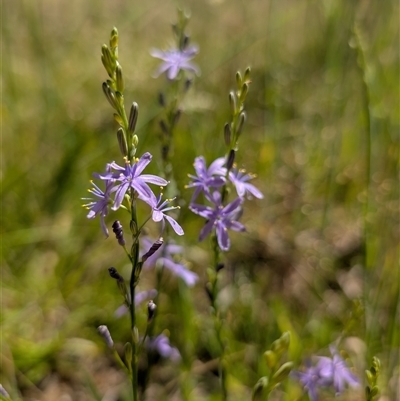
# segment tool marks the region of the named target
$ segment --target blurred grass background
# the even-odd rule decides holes
[[[180,4],[192,12],[189,30],[201,51],[195,61],[203,70],[184,102],[184,113],[176,135],[174,169],[185,202],[192,196],[184,187],[195,156],[203,154],[209,162],[224,152],[223,127],[229,116],[228,92],[234,87],[235,71],[252,66],[252,83],[247,103],[248,119],[237,160],[240,166],[259,175],[254,182],[266,196],[264,200],[248,202],[243,219],[249,233],[231,235],[233,242],[222,284],[221,307],[225,309],[230,368],[228,382],[233,400],[249,399],[252,386],[267,371],[261,355],[284,330],[292,331],[291,359],[299,363],[308,355],[326,351],[328,345],[344,334],[343,347],[349,352],[360,376],[374,354],[382,359],[381,400],[394,400],[399,384],[399,213],[398,163],[399,159],[399,6],[397,1],[272,0],[260,1],[190,1]],[[176,21],[176,1],[135,1],[22,0],[2,2],[2,190],[1,345],[0,382],[17,400],[127,400],[129,392],[125,378],[120,374],[96,332],[96,326],[107,323],[116,342],[122,346],[129,337],[127,321],[113,317],[121,300],[106,270],[111,265],[128,274],[124,256],[113,240],[104,240],[97,221],[87,220],[79,198],[85,197],[92,171],[101,171],[107,162],[119,159],[112,112],[100,88],[106,75],[100,60],[100,46],[107,42],[113,25],[120,32],[120,59],[126,79],[125,100],[139,103],[139,154],[149,150],[155,157],[149,172],[158,173],[158,92],[166,88],[165,78],[150,78],[159,63],[148,54],[151,47],[166,49],[172,44],[171,23]],[[158,323],[159,332],[167,328],[172,344],[179,348],[184,358],[180,367],[166,362],[153,372],[148,400],[218,400],[217,378],[209,364],[215,343],[204,290],[209,243],[197,244],[197,236],[203,222],[183,208],[180,221],[186,232],[187,258],[201,282],[191,291],[173,277],[166,277]],[[274,395],[276,400],[300,400],[302,390],[291,381]],[[142,288],[150,288],[155,278],[150,271],[142,278]],[[356,300],[362,299],[364,314],[357,309]]]

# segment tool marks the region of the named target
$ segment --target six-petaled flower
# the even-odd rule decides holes
[[[195,158],[194,166],[197,176],[191,175],[192,174],[187,175],[193,180],[185,188],[195,188],[194,194],[193,194],[191,202],[194,202],[200,193],[203,192],[206,194],[210,193],[211,188],[216,188],[220,187],[224,185],[226,181],[224,176],[226,173],[226,168],[222,166],[225,164],[225,158],[220,158],[216,159],[207,169],[205,160],[203,156],[200,156]]]
[[[213,203],[213,207],[193,203],[189,206],[191,211],[207,219],[207,221],[200,233],[199,240],[202,241],[215,227],[219,247],[224,251],[230,250],[230,241],[228,233],[228,229],[231,229],[235,231],[245,231],[244,225],[237,221],[241,211],[241,204],[243,203],[243,199],[239,197],[234,200],[225,206],[222,203],[221,194],[215,190],[210,196],[209,199]]]
[[[163,73],[166,72],[168,79],[172,80],[176,79],[180,71],[184,70],[192,72],[198,75],[200,72],[199,68],[193,63],[190,61],[198,52],[198,48],[195,46],[190,46],[185,49],[181,50],[177,49],[171,49],[166,51],[162,51],[158,49],[152,49],[150,53],[153,57],[161,59],[163,61],[155,73],[155,77],[157,77]]]

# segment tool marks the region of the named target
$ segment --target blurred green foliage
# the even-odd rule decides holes
[[[202,280],[191,291],[173,277],[166,277],[157,328],[166,331],[184,357],[180,367],[165,362],[153,372],[148,399],[218,400],[218,386],[212,359],[216,345],[204,287],[210,244],[196,242],[202,222],[185,208],[192,194],[184,189],[195,156],[203,154],[209,163],[224,151],[223,127],[229,115],[228,92],[235,86],[235,71],[252,66],[252,82],[246,106],[248,117],[236,162],[258,176],[256,182],[266,198],[248,203],[243,219],[249,233],[232,235],[233,248],[228,257],[219,301],[225,316],[229,371],[228,383],[232,401],[248,399],[258,378],[266,374],[263,353],[284,331],[291,331],[290,359],[298,363],[342,336],[360,375],[374,354],[381,360],[382,395],[394,396],[399,378],[399,275],[398,254],[399,232],[398,197],[399,129],[399,5],[397,1],[275,0],[255,1],[187,1],[183,6],[193,14],[189,29],[201,52],[195,61],[203,70],[187,97],[175,141],[174,168],[183,203],[180,221],[186,232],[187,259]],[[120,59],[126,79],[125,99],[139,103],[139,154],[149,150],[155,157],[148,173],[158,173],[158,91],[165,89],[165,80],[150,77],[159,63],[148,54],[151,47],[166,48],[173,43],[169,25],[176,20],[176,2],[26,0],[2,2],[2,194],[1,341],[0,382],[15,399],[56,400],[67,394],[74,400],[94,400],[107,393],[110,399],[129,399],[128,386],[96,332],[97,325],[107,324],[121,350],[129,334],[127,320],[113,316],[122,301],[106,270],[111,265],[128,275],[125,258],[113,239],[104,240],[97,221],[87,220],[80,198],[85,196],[93,171],[101,171],[107,162],[120,159],[111,109],[100,88],[106,76],[100,60],[101,49],[114,25],[120,33]],[[294,381],[275,391],[275,400],[300,400],[301,390]],[[151,271],[142,278],[142,288],[151,288],[154,278]]]

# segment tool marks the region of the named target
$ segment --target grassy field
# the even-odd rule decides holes
[[[399,147],[399,4],[395,1],[273,0],[189,1],[179,4],[192,13],[188,30],[201,51],[195,59],[201,70],[185,98],[174,139],[173,169],[181,199],[180,221],[186,235],[176,240],[184,247],[189,267],[200,276],[196,287],[190,288],[172,276],[165,275],[158,307],[157,330],[167,334],[183,356],[180,364],[162,360],[152,371],[145,400],[220,400],[214,355],[216,346],[205,288],[207,267],[211,265],[210,241],[197,242],[204,220],[187,210],[193,192],[185,189],[195,156],[204,155],[208,163],[225,153],[223,127],[229,116],[228,92],[235,87],[235,72],[252,66],[251,85],[246,101],[247,121],[239,145],[237,164],[258,175],[253,182],[265,196],[247,203],[242,219],[248,233],[231,233],[232,244],[220,282],[220,308],[224,315],[229,401],[250,400],[253,386],[268,371],[262,354],[285,331],[292,332],[288,357],[298,368],[310,355],[328,355],[328,345],[341,338],[340,348],[346,351],[361,381],[374,355],[382,361],[379,401],[394,401],[399,395]],[[14,399],[47,401],[130,400],[130,385],[96,331],[98,325],[107,324],[120,353],[130,337],[127,317],[114,317],[122,301],[106,269],[112,265],[128,276],[129,266],[113,238],[105,240],[97,220],[88,220],[80,198],[85,197],[93,171],[102,171],[107,162],[120,159],[111,109],[100,86],[107,77],[100,60],[101,45],[108,42],[111,29],[116,26],[120,35],[119,58],[124,70],[126,104],[136,100],[140,109],[138,122],[139,156],[148,150],[155,156],[146,173],[160,173],[159,117],[158,93],[168,87],[167,79],[151,77],[160,63],[149,55],[150,48],[166,49],[174,43],[170,24],[176,21],[176,1],[23,0],[2,2],[2,125],[1,216],[2,241],[0,343],[0,382]],[[270,400],[307,400],[298,383],[290,378],[271,394]],[[148,289],[154,287],[154,271],[144,271],[140,285]],[[362,390],[348,390],[339,400],[365,400]],[[333,396],[321,392],[321,400],[331,400]],[[120,210],[107,223],[124,216]],[[144,326],[145,307],[138,324]]]

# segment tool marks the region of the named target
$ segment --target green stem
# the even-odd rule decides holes
[[[223,401],[226,401],[228,397],[226,383],[226,370],[224,364],[224,360],[225,346],[221,335],[222,333],[222,322],[217,302],[218,290],[218,272],[217,270],[219,262],[219,249],[216,235],[214,235],[212,239],[213,243],[214,259],[214,263],[215,271],[212,277],[211,284],[211,290],[212,296],[211,303],[214,316],[214,325],[218,343],[220,347],[219,365],[218,370],[219,370],[220,384],[221,393]]]
[[[139,253],[139,243],[137,237],[137,232],[133,232],[134,242],[131,253],[132,267],[130,282],[130,309],[131,323],[132,345],[132,360],[131,364],[132,372],[132,381],[133,401],[138,401],[138,343],[136,323],[135,304],[135,291],[138,280],[138,271],[139,265],[138,261]],[[135,200],[132,195],[131,214],[131,227],[135,227],[137,231],[137,221]]]

